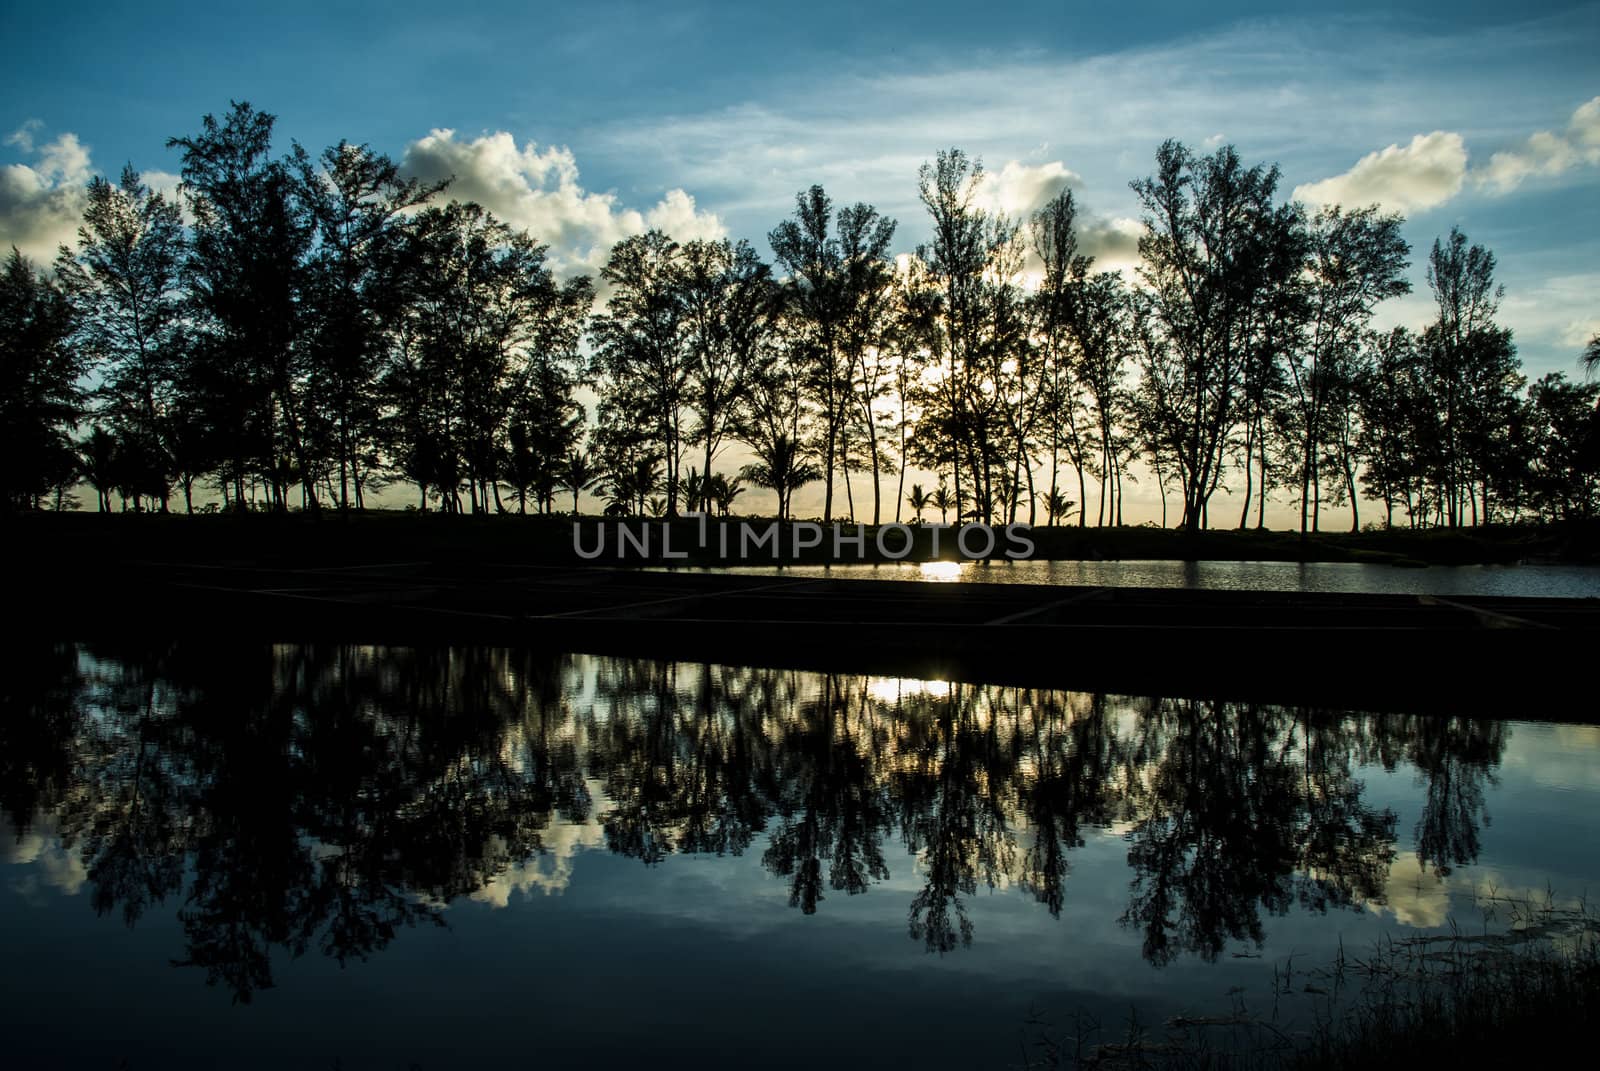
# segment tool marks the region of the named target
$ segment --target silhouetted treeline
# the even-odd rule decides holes
[[[0,809],[19,834],[37,826],[81,859],[93,906],[133,924],[159,904],[176,904],[187,950],[175,961],[199,967],[242,999],[273,983],[272,959],[317,950],[342,960],[375,954],[408,925],[441,923],[443,905],[466,896],[503,898],[539,877],[555,825],[581,824],[612,852],[654,865],[682,852],[741,854],[763,840],[760,861],[803,914],[886,881],[906,851],[919,854],[907,932],[931,951],[952,951],[975,939],[966,904],[981,889],[1017,885],[1055,916],[1069,898],[1072,854],[1092,835],[1121,831],[1133,880],[1122,923],[1143,934],[1145,956],[1157,965],[1187,953],[1214,960],[1233,942],[1261,943],[1265,916],[1382,904],[1396,853],[1396,814],[1368,799],[1359,768],[1410,766],[1426,785],[1414,834],[1420,864],[1442,871],[1477,858],[1486,782],[1500,762],[1509,729],[1493,719],[1356,715],[1266,705],[1149,699],[482,649],[404,649],[322,646],[215,648],[179,644],[137,649],[65,645],[15,650],[6,718],[0,720]]]
[[[937,509],[941,517],[1121,524],[1127,484],[1154,480],[1165,524],[1218,524],[1208,508],[1227,487],[1241,527],[1262,524],[1270,496],[1298,503],[1302,529],[1315,530],[1324,507],[1382,503],[1382,523],[1428,526],[1593,516],[1600,499],[1600,387],[1554,375],[1526,384],[1509,331],[1498,324],[1494,256],[1454,229],[1426,255],[1435,316],[1422,331],[1372,329],[1376,306],[1409,290],[1400,218],[1372,207],[1311,209],[1280,199],[1277,167],[1245,164],[1230,146],[1202,156],[1173,141],[1157,150],[1154,173],[1131,184],[1144,210],[1135,272],[1096,271],[1070,189],[1022,220],[984,208],[982,165],[956,149],[940,152],[916,176],[932,239],[906,256],[890,252],[897,225],[868,204],[841,205],[813,186],[767,237],[775,265],[745,241],[677,241],[656,230],[618,242],[598,278],[556,279],[540,243],[362,145],[274,155],[272,116],[238,104],[168,145],[181,153],[182,185],[174,196],[151,191],[133,171],[91,182],[81,235],[46,278],[12,251],[0,295],[6,507],[63,507],[82,480],[103,508],[195,508],[197,489],[226,508],[362,508],[381,487],[407,483],[419,509],[550,512],[597,492],[615,513],[728,512],[747,484],[772,490],[782,517],[799,490],[820,482],[825,521],[841,513],[876,523]],[[736,472],[716,467],[734,443],[753,459]]]

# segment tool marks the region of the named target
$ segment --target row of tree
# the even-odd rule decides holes
[[[560,494],[600,493],[616,513],[728,510],[747,482],[771,490],[782,518],[801,489],[820,482],[824,521],[841,512],[877,523],[931,507],[984,520],[1122,523],[1126,484],[1153,479],[1165,523],[1201,528],[1219,489],[1236,494],[1240,526],[1264,524],[1268,497],[1285,493],[1313,531],[1325,506],[1347,507],[1357,527],[1363,498],[1382,503],[1384,524],[1456,525],[1522,518],[1589,517],[1600,504],[1600,387],[1552,375],[1526,387],[1509,330],[1498,324],[1494,256],[1453,229],[1427,256],[1436,316],[1422,331],[1372,329],[1376,306],[1409,290],[1399,216],[1280,202],[1276,167],[1246,166],[1230,146],[1201,156],[1172,141],[1158,150],[1154,175],[1131,184],[1145,212],[1135,277],[1094,269],[1070,189],[1021,220],[982,207],[983,167],[957,149],[940,153],[918,173],[932,238],[907,256],[890,252],[897,224],[866,203],[840,207],[814,186],[768,237],[775,265],[746,241],[676,241],[656,230],[619,241],[598,279],[555,277],[543,246],[475,204],[447,200],[448,183],[422,184],[364,145],[273,155],[273,117],[238,103],[169,146],[182,151],[182,185],[174,197],[152,190],[129,168],[117,183],[93,179],[80,235],[46,277],[12,250],[0,292],[6,507],[65,506],[79,482],[136,509],[217,496],[223,508],[361,508],[388,483],[411,484],[419,509],[555,511]],[[716,469],[736,442],[751,460],[736,473]]]

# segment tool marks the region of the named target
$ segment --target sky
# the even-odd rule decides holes
[[[725,235],[757,243],[792,210],[795,193],[819,181],[840,204],[866,200],[900,221],[896,249],[907,252],[928,235],[916,194],[916,168],[941,148],[957,145],[985,162],[989,206],[1025,214],[1070,184],[1089,216],[1086,240],[1103,267],[1132,267],[1139,212],[1127,183],[1151,173],[1156,147],[1169,136],[1201,149],[1232,142],[1247,161],[1280,164],[1283,194],[1314,203],[1377,204],[1406,213],[1414,293],[1382,308],[1380,322],[1422,324],[1430,308],[1422,265],[1431,242],[1455,225],[1495,252],[1506,291],[1502,311],[1530,375],[1577,370],[1582,345],[1600,326],[1600,3],[1239,3],[809,3],[797,6],[743,3],[356,5],[328,1],[252,5],[10,3],[0,15],[0,37],[11,45],[0,79],[0,240],[44,261],[74,230],[86,179],[133,164],[158,187],[176,182],[177,153],[164,145],[240,99],[278,116],[280,149],[295,139],[314,152],[341,139],[371,144],[422,177],[456,176],[453,191],[532,231],[566,274],[596,269],[615,240],[655,225],[681,239]]]

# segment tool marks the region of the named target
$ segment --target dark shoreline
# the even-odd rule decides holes
[[[1600,600],[1225,591],[823,579],[455,559],[345,564],[134,557],[126,544],[75,564],[20,571],[17,625],[40,638],[66,640],[184,640],[202,642],[323,642],[419,646],[470,644],[1114,693],[1302,704],[1325,709],[1431,711],[1541,720],[1594,721],[1589,705],[1576,703],[1586,661],[1600,645]]]
[[[588,565],[576,552],[571,515],[448,515],[392,510],[279,514],[79,513],[11,515],[0,522],[8,541],[29,560],[51,568],[73,568],[94,561],[269,562],[307,566],[423,560]],[[1600,523],[1564,526],[1492,526],[1466,529],[1397,529],[1300,535],[1297,531],[1210,529],[1194,533],[1144,526],[1095,528],[1035,527],[1027,535],[1034,545],[1032,560],[1168,560],[1350,562],[1420,568],[1428,565],[1567,563],[1600,565]],[[844,554],[835,559],[829,530],[819,547],[792,554],[792,528],[783,529],[783,553],[773,555],[769,549],[745,562],[732,562],[718,553],[714,526],[720,522],[763,530],[773,523],[769,518],[729,517],[725,522],[712,521],[706,549],[700,549],[700,521],[586,517],[577,518],[585,547],[594,548],[599,527],[607,533],[606,552],[597,564],[818,564],[834,561],[885,562],[898,560],[878,553],[873,527],[867,524],[861,553],[847,545]],[[931,560],[959,556],[947,532],[935,554],[932,528],[912,525],[916,543],[905,560]],[[619,524],[637,533],[650,529],[650,553],[641,554],[631,545],[625,560],[617,559],[615,534]],[[661,532],[670,525],[672,551],[685,557],[669,562],[662,554]],[[1000,558],[1008,547],[1002,531],[993,556]],[[893,550],[900,549],[900,535],[887,537]],[[853,534],[852,522],[837,521]]]

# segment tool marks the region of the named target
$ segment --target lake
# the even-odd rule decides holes
[[[1239,590],[1571,598],[1600,598],[1600,566],[1541,564],[1408,567],[1361,563],[1304,563],[1273,561],[1135,561],[1019,560],[950,562],[713,567],[680,568],[684,571],[951,582]]]
[[[1600,878],[1600,728],[1523,720],[1409,716],[1103,695],[480,648],[38,644],[9,654],[0,785],[6,859],[1,896],[9,1060],[69,1067],[455,1067],[477,1062],[693,1063],[1021,1066],[1023,1048],[1082,1013],[1109,1022],[1226,1008],[1236,995],[1271,1005],[1274,965],[1321,963],[1388,937],[1484,926],[1491,897],[1575,900]]]

